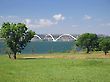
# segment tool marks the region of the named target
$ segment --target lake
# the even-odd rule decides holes
[[[67,52],[74,48],[75,46],[75,45],[74,41],[58,41],[54,42],[50,41],[35,41],[28,43],[28,45],[24,48],[26,49],[22,50],[22,54],[31,54],[42,53],[40,54],[44,53],[48,53],[59,52]],[[5,51],[5,47],[3,43],[4,42],[0,42],[0,53],[4,53]]]

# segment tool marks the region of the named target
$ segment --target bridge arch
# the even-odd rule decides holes
[[[76,40],[78,39],[70,34],[63,34],[59,36],[55,41],[59,40],[61,37],[65,36],[69,36],[75,40]]]
[[[46,37],[49,37],[47,36],[51,37],[52,41],[56,41],[53,36],[52,34],[48,34],[43,38],[46,39]]]
[[[38,35],[34,35],[34,37],[36,37],[41,40],[43,39]]]

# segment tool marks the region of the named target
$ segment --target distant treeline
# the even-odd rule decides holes
[[[77,40],[76,42],[76,46],[83,48],[87,50],[87,53],[90,53],[90,51],[102,51],[106,54],[105,55],[109,52],[110,48],[110,36],[100,35],[95,34],[91,33],[85,33],[81,35],[80,35]]]

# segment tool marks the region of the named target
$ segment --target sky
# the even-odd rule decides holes
[[[110,35],[110,0],[0,0],[0,26],[5,22],[17,23],[21,22],[26,24],[29,29],[34,31],[38,34],[79,34],[86,33],[86,32],[99,34]]]

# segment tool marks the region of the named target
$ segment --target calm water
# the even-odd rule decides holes
[[[74,43],[75,42],[59,42],[61,41],[57,42],[53,42],[45,41],[39,42],[41,41],[35,41],[37,42],[32,42],[28,43],[28,44],[22,52],[24,54],[30,54],[34,53],[32,54],[37,53],[46,53],[59,52],[66,52],[70,50],[75,46]],[[4,50],[4,45],[1,41],[0,44],[0,53],[4,53],[5,49]]]

